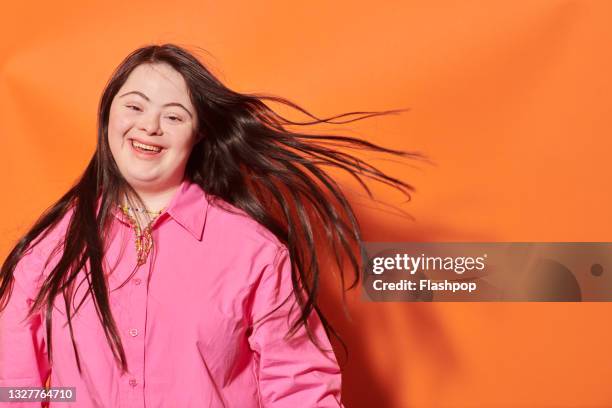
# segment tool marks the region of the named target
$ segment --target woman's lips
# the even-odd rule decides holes
[[[133,152],[137,156],[141,158],[145,158],[150,159],[159,156],[165,149],[160,146],[146,144],[138,141],[134,139],[130,139],[129,143]],[[156,152],[156,151],[141,149],[134,144],[143,144],[146,146],[150,146],[159,148],[160,150]]]

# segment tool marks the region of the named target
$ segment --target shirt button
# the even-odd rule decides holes
[[[137,336],[138,334],[138,330],[134,328],[133,328],[129,330],[129,334],[133,337]]]
[[[140,285],[141,283],[141,279],[139,278],[135,278],[134,277],[133,282],[136,285]]]
[[[135,387],[137,384],[137,380],[133,378],[129,380],[129,385],[133,387]]]

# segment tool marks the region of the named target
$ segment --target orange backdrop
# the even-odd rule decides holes
[[[402,196],[388,187],[372,184],[378,198],[411,213],[415,220],[398,217],[352,193],[368,241],[611,241],[610,132],[612,2],[534,0],[519,2],[463,1],[303,2],[122,1],[108,0],[97,6],[77,1],[6,3],[0,16],[0,184],[1,192],[0,255],[4,258],[15,241],[47,206],[59,197],[82,172],[95,147],[97,101],[112,69],[133,49],[149,42],[172,42],[209,51],[200,57],[229,86],[241,92],[269,92],[290,98],[321,117],[351,111],[411,108],[410,112],[324,128],[364,138],[387,146],[425,152],[436,165],[405,166],[372,157],[372,164],[417,186],[412,202],[401,204]],[[357,290],[348,295],[352,321],[342,320],[337,296],[325,302],[351,351],[342,386],[347,407],[577,407],[612,406],[610,308],[608,304],[450,303],[445,304],[363,303]],[[292,119],[307,119],[294,112]]]

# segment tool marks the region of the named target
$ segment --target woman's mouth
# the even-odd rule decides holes
[[[131,144],[134,151],[142,155],[150,156],[154,156],[158,154],[163,150],[161,146],[150,145],[139,142],[131,138]]]

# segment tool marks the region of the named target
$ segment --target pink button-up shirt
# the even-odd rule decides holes
[[[21,387],[43,385],[49,374],[51,387],[76,387],[76,403],[51,403],[51,407],[237,407],[340,407],[341,376],[333,351],[323,355],[310,341],[303,327],[288,341],[282,338],[288,331],[287,316],[295,298],[261,322],[255,322],[292,294],[289,253],[274,235],[237,208],[230,206],[235,214],[213,204],[198,185],[185,179],[164,212],[153,222],[154,249],[130,278],[137,263],[134,231],[119,210],[115,210],[104,267],[109,272],[110,302],[126,354],[129,374],[122,375],[109,347],[90,295],[72,320],[83,376],[78,372],[61,294],[56,298],[52,329],[53,367],[47,364],[44,311],[25,323],[21,322],[42,281],[59,260],[57,253],[45,267],[45,262],[55,243],[64,237],[71,211],[39,245],[29,249],[15,269],[15,283],[8,307],[0,314],[0,386]],[[311,320],[315,334],[325,348],[332,349],[317,314],[313,312]],[[79,287],[76,291],[77,305],[85,292],[86,282]],[[296,303],[288,319],[291,323],[300,311]],[[14,407],[20,404],[4,402],[0,406]],[[22,406],[41,406],[38,402]]]

